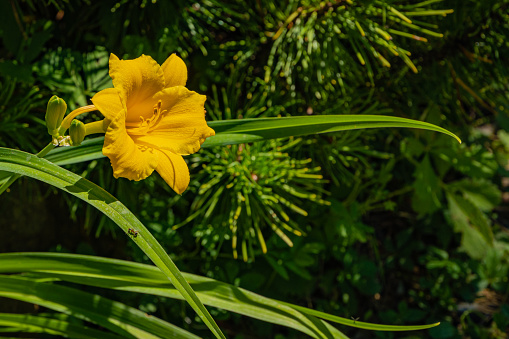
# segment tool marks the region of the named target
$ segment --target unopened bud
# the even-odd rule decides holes
[[[45,118],[47,128],[49,135],[55,136],[58,134],[58,130],[61,124],[67,109],[67,106],[64,100],[54,95],[50,99],[48,103]]]
[[[74,119],[71,123],[69,130],[69,135],[71,139],[71,145],[73,146],[77,146],[81,144],[81,143],[84,139],[86,135],[86,128],[84,123],[76,119]]]

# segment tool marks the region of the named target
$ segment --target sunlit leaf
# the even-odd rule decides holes
[[[132,239],[160,269],[165,274],[212,331],[217,338],[225,338],[219,328],[180,272],[163,248],[141,222],[119,201],[100,187],[83,178],[48,161],[31,154],[11,149],[0,148],[0,171],[7,171],[41,180],[56,187],[74,195],[95,207],[114,221],[125,233],[129,235],[129,228],[137,231],[137,237]]]
[[[429,123],[397,117],[370,115],[324,115],[320,116],[289,117],[281,118],[269,118],[241,119],[214,121],[207,123],[216,131],[216,135],[207,139],[201,147],[209,147],[245,143],[278,138],[336,132],[358,129],[399,127],[423,129],[447,134],[459,141],[461,140],[452,133],[442,128]],[[49,153],[46,159],[61,165],[83,162],[103,157],[102,148],[104,137],[87,140],[77,147],[58,148]]]
[[[90,256],[55,253],[10,253],[0,255],[0,273],[14,273],[31,272],[40,274],[44,277],[54,277],[66,281],[113,289],[151,294],[181,299],[180,295],[167,281],[162,273],[152,266],[113,259]],[[425,329],[439,324],[435,324],[416,326],[398,326],[374,324],[347,319],[272,299],[267,298],[240,288],[208,278],[186,273],[182,273],[202,301],[206,304],[262,320],[293,328],[316,338],[342,338],[343,334],[325,322],[321,322],[315,317],[358,328],[385,331],[405,331]]]

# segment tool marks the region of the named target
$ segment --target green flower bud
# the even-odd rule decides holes
[[[47,128],[49,135],[55,136],[58,134],[58,130],[62,122],[67,109],[67,105],[64,100],[54,95],[50,99],[48,103],[45,118]]]
[[[84,139],[86,135],[86,128],[84,123],[78,120],[74,119],[71,123],[69,130],[69,133],[71,141],[71,145],[73,146],[77,146],[81,144],[81,143]]]

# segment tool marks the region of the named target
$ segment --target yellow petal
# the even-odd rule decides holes
[[[114,88],[109,88],[101,91],[95,94],[91,99],[93,103],[102,114],[107,118],[111,120],[115,119],[124,109],[119,94],[118,90]]]
[[[153,99],[161,100],[162,106],[163,116],[151,130],[147,135],[137,136],[132,136],[136,143],[143,144],[149,147],[153,147],[170,151],[177,154],[191,154],[197,152],[206,138],[216,133],[207,124],[205,120],[205,113],[204,104],[206,97],[181,86],[174,86],[176,87],[167,88],[155,95]]]
[[[187,188],[189,184],[190,180],[190,176],[187,164],[181,156],[168,151],[163,150],[159,150],[159,163],[156,170],[170,187],[178,194],[182,194]]]
[[[144,179],[150,175],[158,165],[158,154],[154,149],[141,145],[136,145],[127,133],[125,125],[125,112],[121,113],[110,123],[106,133],[103,149],[103,154],[109,158],[114,171],[114,178],[122,177],[137,181]]]
[[[155,94],[163,89],[165,85],[164,74],[160,66],[149,56],[143,55],[133,60],[120,60],[112,53],[109,60],[109,73],[113,81],[113,85],[119,92],[121,101],[127,106],[127,114],[126,121],[131,123],[140,121],[140,116],[146,119],[152,116],[154,103],[151,99]]]
[[[166,60],[161,67],[164,73],[165,83],[165,87],[182,86],[186,86],[187,76],[187,68],[183,60],[175,54],[171,54]]]

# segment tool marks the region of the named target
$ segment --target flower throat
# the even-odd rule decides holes
[[[152,116],[148,119],[146,119],[142,116],[140,116],[140,123],[132,123],[137,127],[130,127],[131,124],[127,123],[125,124],[128,129],[128,133],[131,135],[145,135],[149,133],[154,130],[166,112],[167,111],[161,109],[162,105],[162,101],[160,99],[153,108],[153,112]]]

